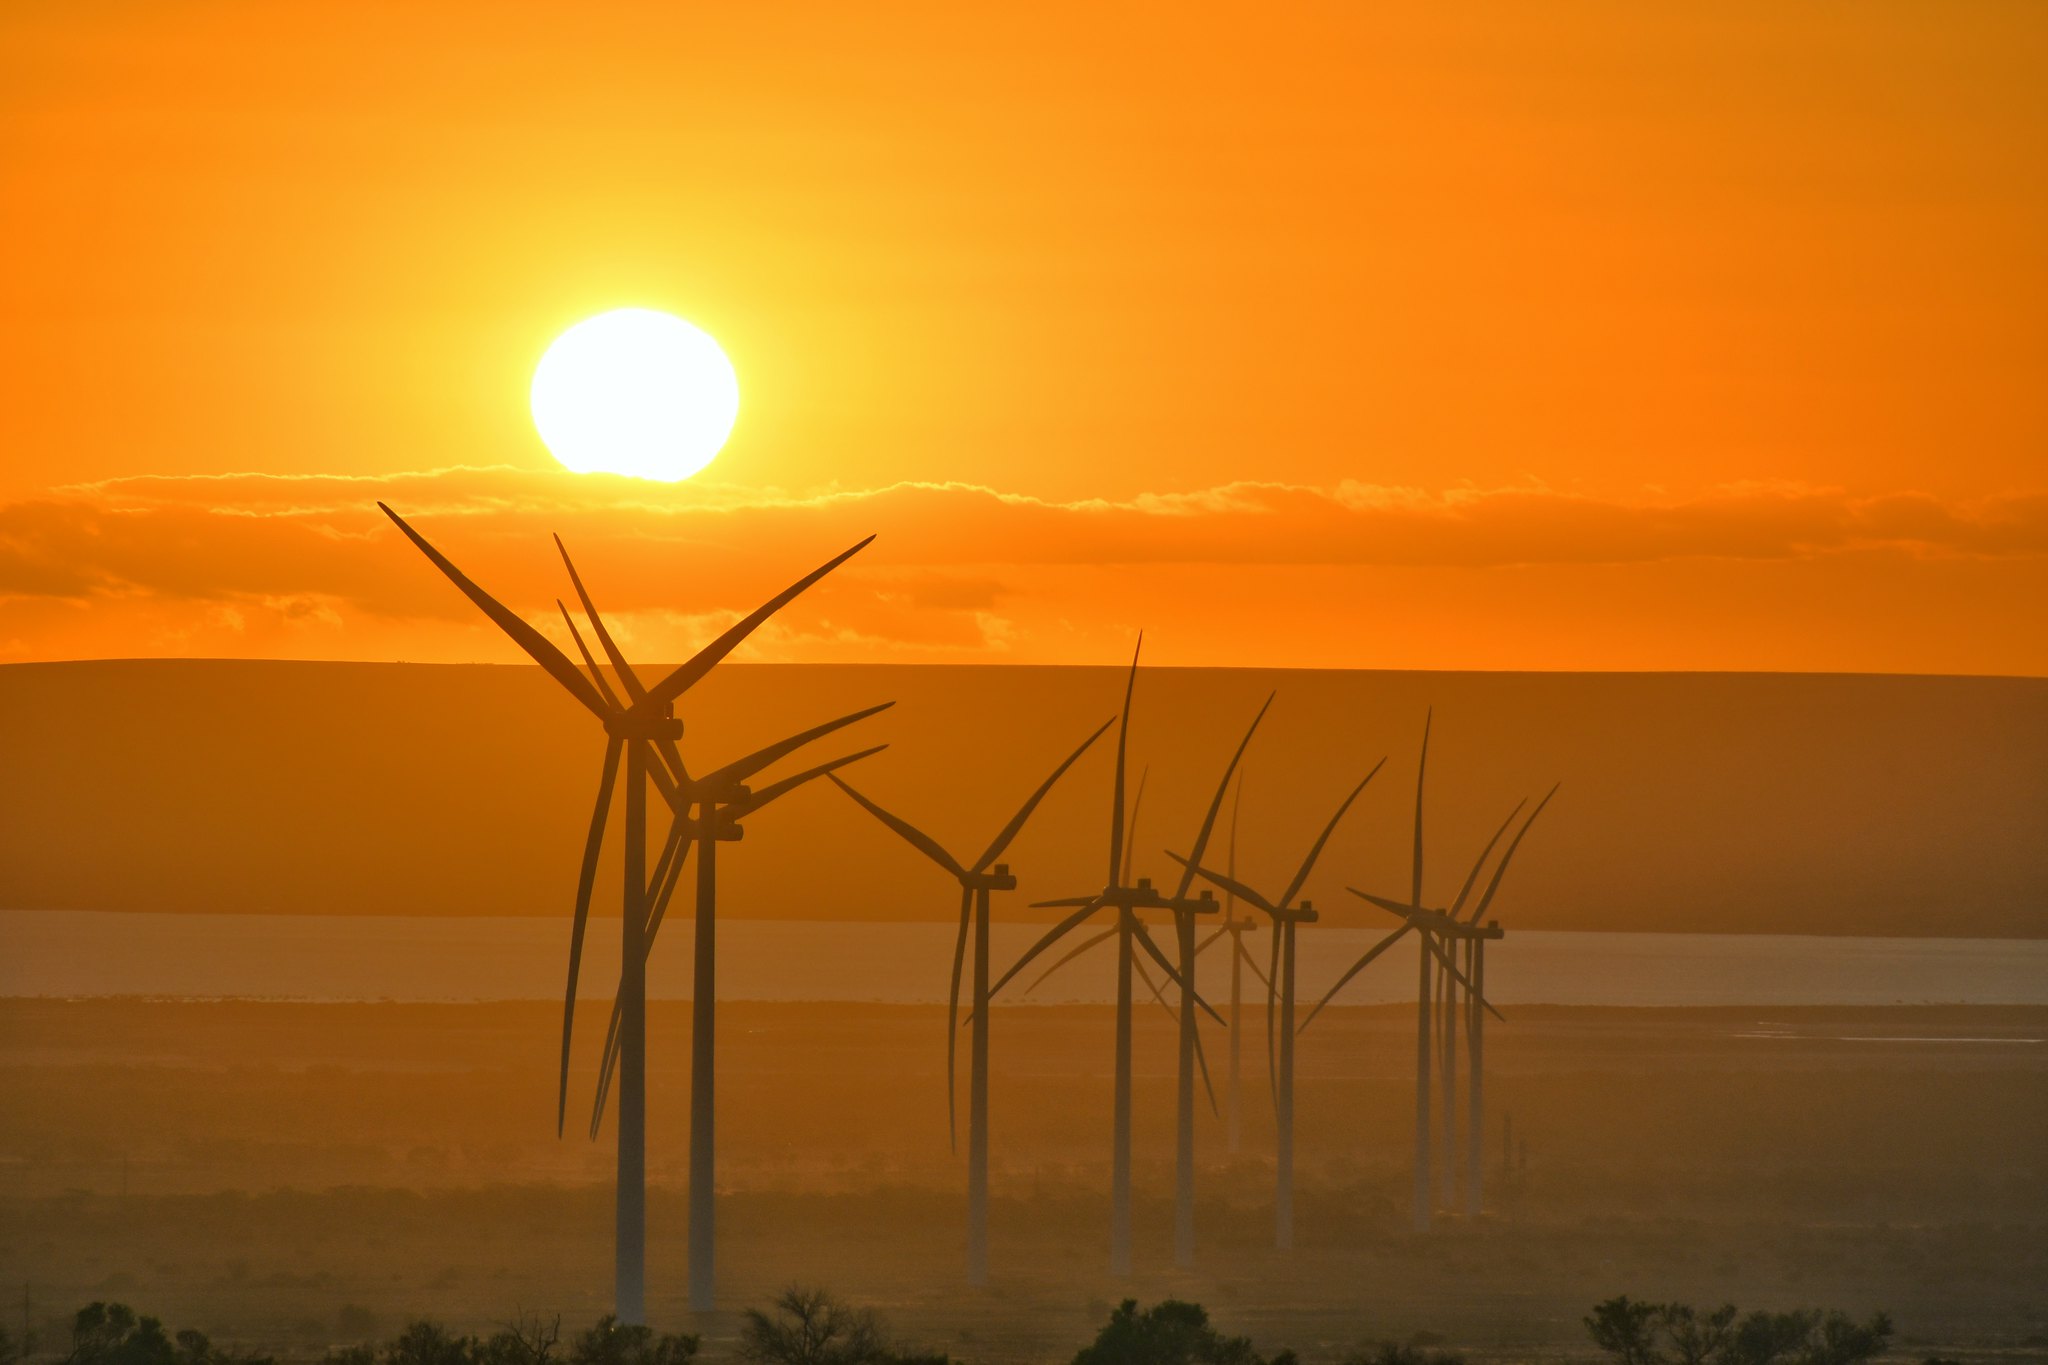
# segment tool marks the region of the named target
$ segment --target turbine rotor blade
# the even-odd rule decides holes
[[[736,818],[742,818],[759,810],[780,797],[822,776],[830,776],[840,769],[884,751],[888,748],[886,743],[858,751],[818,765],[754,791],[745,799],[731,804],[726,809]]]
[[[522,618],[504,606],[462,572],[385,503],[376,504],[427,557],[464,594],[537,663],[598,718],[605,719],[611,714],[600,694],[561,651]]]
[[[1425,913],[1421,906],[1402,903],[1346,886],[1348,892],[1389,913],[1404,917]]]
[[[1195,868],[1201,861],[1232,777],[1245,751],[1277,694],[1270,692],[1233,755],[1217,787],[1187,861],[1183,865],[1183,870],[1175,899],[1185,898],[1195,876]]]
[[[604,830],[619,770],[623,741],[614,736],[608,739],[597,799],[593,810],[579,874],[570,945],[562,1036],[558,1098],[558,1139],[562,1136],[566,1115],[566,1095],[578,977],[590,902],[602,846]]]
[[[1037,806],[1066,772],[1115,721],[1113,716],[1090,734],[1041,784],[990,844],[973,866],[972,871],[980,873],[994,863],[1020,831]]]
[[[1423,795],[1430,730],[1433,719],[1433,706],[1426,713],[1425,727],[1419,759],[1414,830],[1411,893],[1411,903],[1420,905],[1423,871]]]
[[[1437,943],[1435,935],[1425,932],[1421,935],[1427,948],[1450,978],[1454,979],[1476,998],[1482,1006],[1498,1020],[1504,1023],[1506,1018],[1486,1000],[1483,995],[1473,989],[1470,982]]]
[[[1060,921],[1013,964],[990,988],[989,995],[991,999],[1025,966],[1064,935],[1084,921],[1103,904],[1100,896],[1089,900],[1079,910]]]
[[[1138,825],[1146,783],[1149,777],[1149,764],[1141,769],[1141,775],[1133,797],[1125,834],[1123,864],[1118,881],[1120,885],[1129,885],[1136,847]]]
[[[892,707],[895,703],[891,701],[872,706],[841,716],[780,740],[713,771],[698,782],[698,787],[715,790],[729,783],[742,782],[748,777],[814,740]]]
[[[1352,965],[1331,987],[1298,1026],[1297,1033],[1305,1031],[1308,1025],[1349,981],[1412,929],[1413,925],[1404,925],[1384,938]]]
[[[1132,921],[1136,940],[1155,961],[1175,985],[1183,985],[1179,971],[1163,952],[1142,921],[1138,920],[1134,916]],[[1222,1017],[1194,988],[1191,982],[1184,984],[1195,1004],[1220,1024],[1226,1023]]]
[[[1219,926],[1197,945],[1194,951],[1196,956],[1200,955],[1230,931],[1225,927]]]
[[[1525,797],[1510,813],[1487,843],[1476,861],[1447,913],[1454,919],[1459,917],[1479,874],[1492,851],[1513,821],[1527,803]]]
[[[1139,658],[1142,650],[1143,634],[1141,629],[1134,650],[1127,680],[1126,693],[1120,714],[1113,787],[1111,834],[1106,885],[1118,885],[1123,863],[1124,828],[1124,796],[1129,722]]]
[[[947,1099],[949,1151],[957,1153],[956,1052],[959,1024],[959,997],[974,896],[973,889],[963,886],[961,892],[958,932],[955,944],[949,990],[947,1045]]]
[[[668,705],[707,673],[779,609],[869,544],[875,538],[871,535],[828,561],[776,595],[702,649],[691,659],[650,688],[628,711],[637,719]]]
[[[931,837],[870,799],[835,774],[827,774],[834,785],[872,815],[927,857],[960,879],[966,879],[971,875],[947,850]]]
[[[1277,917],[1280,912],[1275,906],[1254,889],[1230,876],[1213,872],[1208,869],[1192,865],[1188,859],[1167,849],[1167,857],[1185,868],[1193,866],[1194,873],[1234,897],[1244,899],[1270,915]]]
[[[625,689],[636,703],[645,695],[645,689],[606,628],[560,536],[556,534],[553,538],[570,577],[575,592],[607,657]]]
[[[1220,1117],[1220,1112],[1206,1059],[1205,1051],[1198,1028],[1193,1033],[1193,1049],[1213,1117]]]
[[[1273,988],[1271,981],[1250,953],[1240,942],[1237,946],[1236,950],[1255,977],[1271,994]]]
[[[619,710],[619,702],[599,668],[563,602],[558,597],[557,602],[558,609],[592,681],[609,707]]]
[[[1386,761],[1384,756],[1350,793],[1340,805],[1311,848],[1280,900],[1280,905],[1291,905],[1306,882],[1314,865],[1341,819]]]
[[[1560,787],[1560,783],[1554,785],[1528,817],[1503,855],[1502,861],[1496,869],[1486,891],[1473,912],[1472,922],[1477,923],[1491,902],[1511,861],[1523,838]]]
[[[1063,966],[1114,936],[1118,930],[1113,926],[1087,939],[1064,955],[1033,980],[1025,989],[1025,994],[1029,994]]]

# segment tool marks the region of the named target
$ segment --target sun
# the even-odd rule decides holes
[[[551,344],[534,371],[530,395],[531,413],[542,442],[563,466],[578,473],[604,472],[674,482],[690,477],[708,465],[727,440],[738,413],[738,382],[731,363],[712,336],[678,317],[652,309],[624,308],[594,316],[567,329]]]

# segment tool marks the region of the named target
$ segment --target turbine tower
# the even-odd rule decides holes
[[[971,1019],[967,1279],[972,1286],[985,1286],[988,1276],[988,1123],[990,952],[990,892],[1015,890],[1016,880],[1006,864],[996,862],[1053,786],[1114,722],[1105,721],[1052,771],[971,866],[962,864],[934,839],[862,794],[834,774],[831,779],[844,793],[957,880],[961,890],[959,921],[950,983],[947,1036],[947,1105],[949,1145],[956,1143],[955,1061],[961,979],[969,939],[973,941],[973,994]]]
[[[745,778],[807,742],[884,708],[859,711],[770,746],[699,781],[691,778],[677,746],[684,727],[672,714],[673,703],[776,611],[871,542],[872,536],[829,560],[749,614],[651,687],[643,687],[605,630],[570,563],[571,578],[628,697],[623,701],[606,683],[577,635],[590,677],[533,627],[466,576],[389,506],[377,505],[446,578],[604,725],[607,742],[598,793],[583,854],[571,934],[558,1105],[558,1134],[565,1118],[567,1069],[583,937],[609,809],[624,766],[624,857],[621,971],[615,1035],[620,1109],[615,1231],[615,1315],[626,1324],[645,1322],[645,973],[649,935],[667,904],[691,836],[700,842],[692,1109],[690,1282],[692,1310],[708,1310],[713,1299],[711,1070],[714,1006],[712,899],[706,896],[715,841],[740,838],[737,818],[824,768],[769,789],[757,798],[742,785]],[[653,879],[648,870],[646,789],[651,782],[674,816]]]
[[[1308,899],[1295,903],[1331,835],[1354,802],[1385,763],[1383,757],[1345,797],[1311,846],[1295,874],[1277,899],[1271,899],[1229,873],[1217,873],[1177,854],[1168,854],[1192,872],[1231,896],[1244,899],[1268,915],[1274,926],[1272,970],[1267,974],[1269,1031],[1276,995],[1279,1012],[1279,1055],[1276,1065],[1268,1061],[1275,1078],[1277,1158],[1276,1162],[1275,1249],[1288,1252],[1293,1246],[1294,1084],[1294,1037],[1296,934],[1298,925],[1315,922],[1319,916]]]
[[[1126,885],[1124,792],[1130,715],[1139,655],[1134,649],[1119,726],[1105,888],[1096,894],[1035,903],[1039,907],[1072,907],[1074,912],[1057,923],[1009,968],[990,991],[992,996],[1049,947],[1104,908],[1113,909],[1118,950],[1112,1166],[1111,1271],[1117,1276],[1131,1273],[1131,1136],[1132,982],[1135,949],[1142,948],[1183,992],[1180,1041],[1181,1109],[1189,1116],[1182,1129],[1191,1134],[1191,1089],[1194,1046],[1189,1009],[1200,1008],[1223,1021],[1194,991],[1193,985],[1161,950],[1137,912],[1146,909],[1212,914],[1217,908],[1213,893],[1188,898],[1189,874],[1173,897],[1163,896],[1147,877]],[[1191,1139],[1178,1146],[1188,1157],[1177,1180],[1176,1242],[1192,1253]],[[1195,843],[1196,857],[1205,849],[1232,772],[1252,734],[1248,731],[1216,791]],[[1192,962],[1192,953],[1183,951],[1183,962]]]

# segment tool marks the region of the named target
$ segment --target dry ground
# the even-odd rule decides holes
[[[2019,1009],[1601,1010],[1526,1007],[1489,1031],[1488,1216],[1419,1239],[1406,1228],[1413,1022],[1399,1009],[1333,1010],[1303,1039],[1298,1250],[1284,1258],[1270,1250],[1271,1133],[1261,1025],[1248,1013],[1244,1153],[1229,1157],[1222,1120],[1202,1112],[1202,1264],[1190,1274],[1170,1270],[1171,1024],[1150,1010],[1139,1035],[1138,1274],[1120,1285],[1106,1273],[1108,1012],[1094,1008],[1000,1009],[995,1021],[995,1289],[959,1288],[962,1168],[946,1152],[941,1013],[924,1007],[728,1005],[721,1010],[721,1297],[734,1310],[800,1279],[882,1307],[900,1336],[981,1362],[1065,1360],[1118,1297],[1192,1296],[1264,1347],[1331,1361],[1364,1342],[1433,1333],[1476,1357],[1585,1355],[1578,1315],[1610,1294],[1891,1311],[1907,1356],[2048,1359],[2048,1041],[2048,1011]],[[600,1015],[587,1016],[572,1091],[570,1138],[555,1140],[552,1064],[560,1020],[550,1007],[7,1001],[0,1010],[0,1283],[28,1286],[31,1316],[46,1325],[88,1298],[113,1296],[224,1338],[310,1355],[343,1338],[342,1308],[364,1309],[384,1332],[423,1312],[471,1330],[535,1306],[583,1323],[604,1310],[610,1275],[609,1141],[583,1137]],[[688,1006],[656,1006],[652,1015],[650,1272],[656,1321],[687,1327],[682,1305]],[[1503,1171],[1501,1123],[1509,1114],[1527,1166]],[[730,1312],[701,1326],[715,1352],[733,1330]],[[1207,1041],[1220,1090],[1228,1045],[1219,1030]]]

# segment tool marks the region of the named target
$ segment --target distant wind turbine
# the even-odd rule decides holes
[[[1038,902],[1038,906],[1074,909],[1006,970],[991,990],[992,996],[1037,957],[1101,909],[1113,909],[1118,950],[1112,1169],[1111,1273],[1124,1276],[1131,1270],[1131,1109],[1132,979],[1135,948],[1143,948],[1172,982],[1182,987],[1180,1068],[1182,1112],[1190,1113],[1193,1057],[1192,1008],[1214,1011],[1194,993],[1193,984],[1166,956],[1135,912],[1146,909],[1201,913],[1218,909],[1212,894],[1189,898],[1187,876],[1174,897],[1163,896],[1146,877],[1129,886],[1124,881],[1125,825],[1124,797],[1130,716],[1139,656],[1134,650],[1120,719],[1112,801],[1106,885],[1094,895]],[[1191,1160],[1185,1178],[1177,1181],[1176,1246],[1192,1254]],[[1196,858],[1206,845],[1230,777],[1227,769],[1195,843]],[[1184,935],[1183,961],[1192,962],[1191,936]],[[1230,765],[1233,771],[1244,748],[1241,744]],[[1181,1143],[1180,1150],[1191,1152],[1191,1143]],[[1191,1117],[1182,1126],[1191,1130]]]
[[[844,793],[957,880],[962,892],[949,994],[947,1041],[947,1106],[949,1143],[955,1138],[955,1055],[962,970],[970,935],[973,943],[973,992],[971,1024],[967,1279],[974,1286],[986,1285],[988,1274],[988,1129],[990,950],[990,892],[1014,890],[1017,884],[1007,865],[996,862],[1053,786],[1113,723],[1106,720],[1051,772],[971,866],[964,865],[935,840],[833,775],[831,779]]]
[[[1297,927],[1319,918],[1310,900],[1296,901],[1328,841],[1346,812],[1385,763],[1383,757],[1341,802],[1304,857],[1295,875],[1277,899],[1270,899],[1233,875],[1202,868],[1195,859],[1168,854],[1190,871],[1232,896],[1244,899],[1268,915],[1274,923],[1273,967],[1267,977],[1269,1020],[1277,998],[1279,1013],[1279,1058],[1272,1068],[1275,1077],[1277,1157],[1276,1164],[1275,1244],[1278,1251],[1292,1250],[1293,1234],[1295,968]]]
[[[1483,1012],[1501,1017],[1484,995],[1480,981],[1463,973],[1446,948],[1503,936],[1497,923],[1479,924],[1478,919],[1492,899],[1520,840],[1550,798],[1539,804],[1510,845],[1469,922],[1458,919],[1482,868],[1524,803],[1518,804],[1485,846],[1449,909],[1428,909],[1421,904],[1423,856],[1423,807],[1429,727],[1426,719],[1418,776],[1410,899],[1404,903],[1347,887],[1347,891],[1402,919],[1403,925],[1378,942],[1340,976],[1302,1024],[1304,1030],[1346,984],[1408,932],[1416,931],[1421,947],[1418,977],[1417,1040],[1413,1222],[1418,1231],[1426,1231],[1432,1222],[1430,1081],[1432,1070],[1440,1059],[1432,1056],[1432,979],[1440,969],[1452,988],[1463,987],[1468,997],[1473,1068],[1470,1152],[1477,1153],[1483,1100],[1482,1085]],[[1483,961],[1483,950],[1475,949],[1474,963]]]
[[[623,760],[625,808],[621,974],[617,1010],[619,1121],[615,1238],[615,1312],[621,1323],[645,1322],[645,973],[649,936],[673,891],[690,838],[700,843],[694,999],[690,1232],[690,1300],[693,1311],[709,1310],[713,1297],[713,1035],[715,1012],[715,842],[739,838],[737,820],[795,784],[866,754],[852,755],[755,794],[743,785],[745,779],[808,742],[885,708],[868,708],[781,741],[698,780],[691,777],[676,746],[684,727],[671,713],[674,702],[779,609],[868,544],[872,536],[841,553],[776,595],[650,687],[642,686],[602,624],[564,549],[561,553],[596,634],[628,696],[614,694],[577,635],[590,674],[587,678],[556,646],[463,573],[389,506],[377,505],[434,566],[605,727],[607,744],[597,797],[584,850],[571,936],[558,1099],[558,1132],[565,1118],[567,1069],[582,943],[607,818]],[[646,787],[651,783],[674,815],[654,877],[647,868]]]

